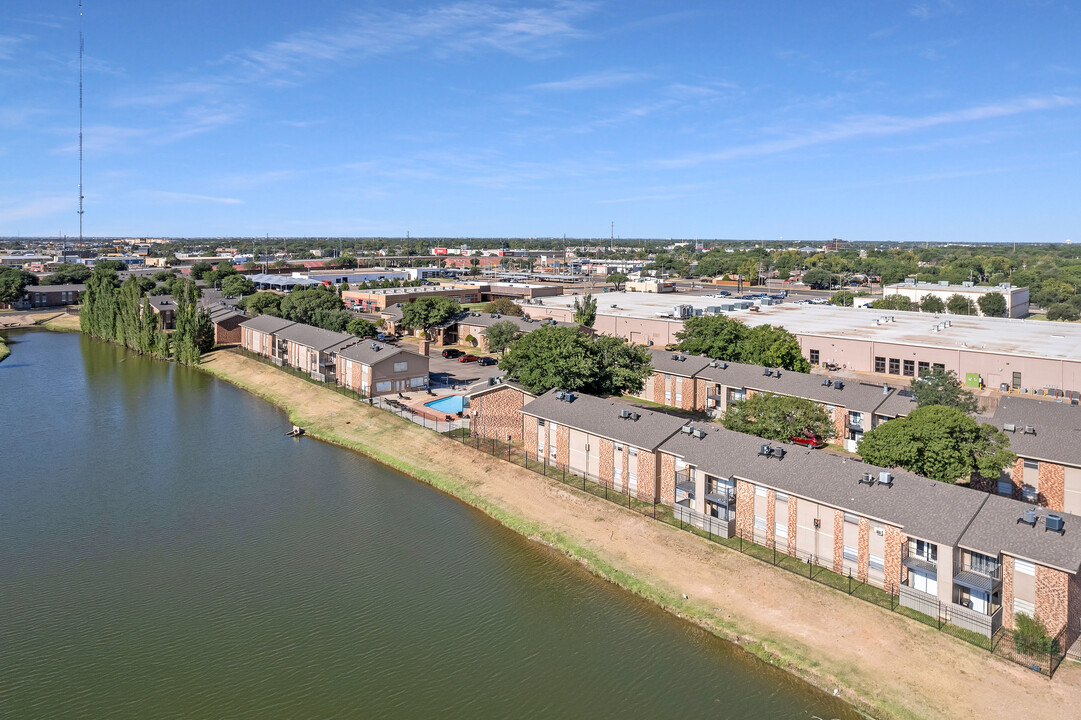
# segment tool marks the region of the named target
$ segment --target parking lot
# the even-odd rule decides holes
[[[430,359],[429,370],[432,387],[439,387],[468,385],[488,378],[503,375],[497,365],[482,366],[476,362],[462,363],[455,359],[447,359],[442,356],[443,347],[433,347],[429,355]],[[473,354],[483,358],[483,354],[474,352]]]

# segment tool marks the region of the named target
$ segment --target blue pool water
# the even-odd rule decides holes
[[[464,407],[464,396],[458,395],[452,395],[425,404],[425,406],[441,412],[452,414],[462,412]]]

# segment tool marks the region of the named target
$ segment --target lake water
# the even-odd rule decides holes
[[[470,508],[353,453],[308,439],[286,439],[287,416],[258,399],[200,372],[155,361],[76,335],[29,332],[11,334],[13,354],[0,368],[0,718],[376,718],[616,717],[621,718],[854,718],[854,711],[792,677],[586,573],[573,563],[508,531]]]

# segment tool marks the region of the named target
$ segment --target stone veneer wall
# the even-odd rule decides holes
[[[506,387],[475,396],[470,401],[471,410],[477,413],[471,420],[471,435],[484,438],[510,439],[512,443],[521,443],[523,439],[523,427],[522,416],[519,411],[524,405],[524,394],[515,388]]]
[[[1069,574],[1040,565],[1036,565],[1035,602],[1035,609],[1036,617],[1043,621],[1049,634],[1055,637],[1066,625],[1068,620],[1069,604]]]
[[[858,547],[857,578],[862,582],[866,582],[868,577],[869,559],[869,521],[865,518],[861,517],[859,520],[858,539]]]
[[[754,519],[754,485],[742,480],[737,480],[736,492],[737,496],[736,503],[736,532],[745,537],[753,537]]]
[[[655,453],[639,449],[637,458],[638,462],[637,477],[637,496],[639,500],[652,503],[656,500],[658,487],[658,479],[657,475],[658,459]]]
[[[1038,472],[1038,492],[1040,504],[1050,509],[1060,511],[1064,510],[1064,496],[1065,470],[1064,466],[1048,462],[1040,461]]]
[[[797,497],[789,495],[787,511],[788,513],[787,520],[788,529],[787,546],[786,551],[788,555],[795,556],[797,547],[797,534],[798,530],[797,519]]]
[[[1010,630],[1014,628],[1013,597],[1014,557],[1004,554],[1002,566],[1002,580],[1001,601],[1003,610],[1002,615],[1003,626]]]
[[[843,569],[843,551],[844,529],[844,513],[840,510],[834,510],[834,527],[833,540],[834,544],[833,551],[833,572],[842,573]]]
[[[767,489],[766,500],[766,547],[774,548],[776,543],[776,492],[772,489]]]
[[[598,472],[601,484],[606,487],[611,488],[613,483],[614,442],[604,438],[599,438],[599,449]]]
[[[899,591],[890,585],[900,585],[903,581],[902,570],[903,566],[902,562],[904,546],[909,542],[907,536],[901,532],[899,528],[886,524],[885,531],[884,582],[887,590],[895,594]]]
[[[674,503],[675,469],[675,460],[674,456],[663,452],[659,453],[660,471],[659,485],[660,487],[660,502],[670,505]]]

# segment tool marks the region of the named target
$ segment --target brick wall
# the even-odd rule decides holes
[[[602,485],[611,488],[613,485],[614,442],[608,439],[599,438],[599,474]]]
[[[1013,587],[1014,561],[1013,557],[1004,554],[1003,559],[1002,570],[1003,576],[1001,601],[1003,610],[1003,625],[1008,629],[1013,629],[1014,625],[1013,600]]]
[[[834,429],[835,435],[834,440],[839,443],[845,439],[845,424],[847,420],[847,410],[838,407],[834,409]]]
[[[1067,597],[1068,601],[1068,613],[1069,623],[1065,640],[1064,647],[1068,648],[1071,647],[1081,634],[1081,576],[1077,575],[1069,576]]]
[[[650,398],[645,398],[660,404],[665,404],[665,398],[664,393],[666,385],[665,381],[665,377],[663,373],[654,373],[652,387],[653,385],[653,396]]]
[[[788,534],[786,551],[788,555],[793,556],[796,554],[797,542],[797,498],[790,495],[788,501],[788,507],[787,526]]]
[[[523,436],[522,443],[523,451],[531,457],[535,457],[538,445],[538,433],[537,418],[530,416],[523,416]]]
[[[1069,605],[1069,574],[1040,565],[1036,565],[1036,586],[1035,609],[1036,615],[1044,624],[1051,636],[1057,635],[1066,625],[1068,619]]]
[[[834,528],[833,541],[834,545],[833,552],[833,571],[839,573],[843,572],[843,551],[844,529],[844,513],[840,510],[834,510]]]
[[[869,521],[865,518],[861,517],[859,521],[858,542],[857,578],[862,582],[866,582],[868,576],[869,558]]]
[[[214,339],[216,345],[234,344],[241,343],[242,329],[239,324],[244,318],[233,317],[221,323],[214,323]]]
[[[1064,497],[1065,469],[1062,465],[1041,461],[1038,470],[1038,483],[1039,503],[1043,506],[1053,510],[1063,511],[1064,507]]]
[[[666,453],[659,453],[660,471],[660,477],[659,481],[661,502],[671,505],[674,501],[675,473],[675,457]]]
[[[766,502],[766,546],[770,548],[775,547],[776,523],[776,494],[774,489],[767,489]]]
[[[639,449],[637,459],[638,463],[637,474],[637,496],[639,500],[652,503],[656,499],[658,482],[657,473],[658,459],[655,453]]]
[[[736,505],[736,531],[746,537],[753,537],[754,523],[754,486],[750,483],[737,479],[736,492],[737,496]]]
[[[696,382],[690,378],[680,378],[681,393],[682,394],[680,407],[685,410],[691,410],[695,409],[696,403]],[[673,402],[675,396],[673,392]]]
[[[888,590],[891,584],[900,584],[902,580],[902,565],[903,549],[909,539],[897,527],[886,525],[885,531],[884,579]]]
[[[694,403],[693,410],[703,411],[707,411],[707,382],[705,379],[697,378],[694,381]]]
[[[470,401],[471,408],[476,414],[472,417],[471,430],[473,435],[484,438],[494,438],[505,440],[509,437],[513,443],[520,444],[523,438],[522,417],[519,411],[524,405],[525,395],[521,391],[511,387],[505,387],[472,397]]]
[[[569,428],[565,425],[560,424],[556,434],[556,462],[559,467],[568,467],[569,463]]]

